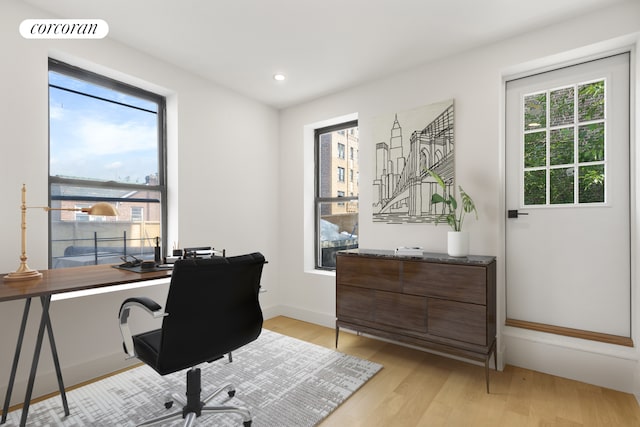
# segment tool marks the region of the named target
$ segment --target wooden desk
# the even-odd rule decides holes
[[[4,424],[6,420],[26,326],[32,298],[39,297],[42,305],[42,312],[24,404],[20,423],[21,427],[25,426],[28,414],[45,329],[47,330],[65,415],[69,415],[69,411],[59,361],[49,314],[49,309],[52,295],[56,294],[145,281],[170,277],[171,270],[138,273],[117,269],[110,265],[96,265],[83,267],[47,270],[41,271],[43,275],[41,279],[22,281],[4,281],[4,273],[0,280],[0,302],[14,300],[25,299],[25,305],[21,324],[0,424]]]

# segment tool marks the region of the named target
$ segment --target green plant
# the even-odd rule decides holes
[[[437,184],[441,187],[443,192],[442,194],[434,193],[431,200],[432,204],[444,203],[446,206],[447,213],[440,215],[445,217],[448,224],[455,231],[461,231],[465,215],[465,214],[473,212],[477,220],[478,214],[474,203],[471,197],[465,192],[461,186],[458,186],[461,200],[462,202],[462,208],[458,213],[458,203],[452,192],[447,192],[447,186],[438,174],[428,169],[429,174],[436,180]]]

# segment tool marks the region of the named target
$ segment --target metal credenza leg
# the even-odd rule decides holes
[[[485,372],[486,386],[486,390],[488,394],[489,392],[489,374],[490,376],[489,369],[489,365],[491,354],[490,352],[489,354],[485,360]]]
[[[490,393],[489,389],[490,373],[490,368],[489,368],[491,356],[493,354],[496,372],[497,372],[497,347],[496,340],[494,340],[485,359],[485,367],[486,387],[487,393]]]

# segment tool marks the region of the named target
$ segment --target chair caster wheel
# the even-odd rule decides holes
[[[251,427],[252,423],[251,419],[250,421],[243,422],[243,426],[246,427]]]
[[[230,397],[234,397],[235,395],[235,390],[232,390],[228,392],[228,396]]]
[[[166,409],[170,409],[173,405],[173,401],[168,401],[164,403],[164,405]]]

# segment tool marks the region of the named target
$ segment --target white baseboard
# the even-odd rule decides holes
[[[64,384],[66,388],[116,371],[140,363],[137,359],[126,359],[123,352],[117,351],[101,357],[73,365],[61,366]],[[335,317],[283,306],[276,306],[263,309],[263,315],[265,319],[282,315],[330,327],[335,327]],[[57,377],[52,364],[46,367],[41,363],[38,370],[32,395],[34,399],[58,391]],[[10,402],[11,406],[22,403],[25,396],[28,380],[28,373],[23,369],[19,369],[15,381]],[[7,385],[3,383],[0,387],[0,396],[6,396]],[[47,350],[42,352],[41,358],[51,356]]]
[[[502,370],[502,364],[508,364],[633,394],[640,403],[640,379],[639,356],[637,349],[594,342],[515,328],[505,327],[502,332],[500,348],[503,352],[499,369]],[[124,360],[124,353],[116,352],[103,357],[71,366],[62,366],[64,380],[67,387],[119,370],[137,363],[137,359]],[[268,319],[281,315],[335,329],[335,315],[331,313],[321,313],[289,306],[278,305],[262,309],[264,318]],[[36,397],[57,391],[57,380],[53,367],[46,371],[39,370],[32,396]],[[21,378],[19,372],[12,395],[11,405],[21,403],[24,398],[28,377]],[[0,395],[4,396],[6,392],[6,385],[1,385]]]
[[[638,353],[636,349],[620,346],[514,328],[505,327],[502,334],[502,348],[504,348],[504,363],[537,371],[633,394],[640,401],[637,387],[638,365]]]
[[[505,327],[502,334],[498,350],[499,371],[503,370],[505,364],[521,367],[633,394],[640,403],[640,377],[639,354],[636,349],[596,342],[513,328]],[[278,305],[265,311],[265,319],[281,315],[331,328],[335,328],[335,318],[334,314],[320,313],[289,306]]]
[[[266,320],[267,319],[278,316],[290,317],[299,320],[331,328],[335,328],[335,324],[336,318],[334,313],[321,313],[289,306],[279,305],[263,309],[263,314]]]
[[[136,359],[125,360],[125,356],[124,352],[117,352],[106,356],[79,364],[61,367],[64,385],[67,389],[72,386],[76,385],[139,363],[141,363]],[[32,398],[37,398],[51,393],[58,392],[58,385],[55,370],[52,365],[51,368],[46,371],[39,369],[34,383]],[[10,403],[11,406],[23,403],[27,387],[28,379],[28,373],[23,373],[20,369],[16,376]],[[0,386],[0,395],[6,396],[7,385]],[[62,402],[59,407],[62,408]]]

